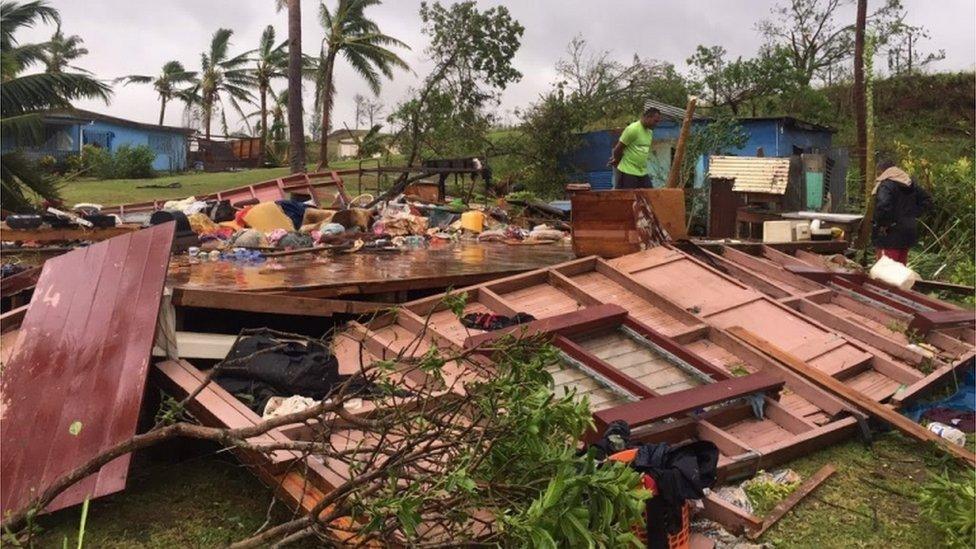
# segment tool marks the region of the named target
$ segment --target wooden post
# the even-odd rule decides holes
[[[680,175],[683,158],[685,152],[686,144],[691,129],[694,111],[697,104],[697,97],[693,96],[689,98],[679,137],[676,146],[675,156],[672,162],[667,183],[667,188],[683,187],[684,183],[681,179]]]
[[[727,332],[788,367],[792,370],[858,407],[916,440],[934,443],[957,459],[971,466],[976,466],[976,456],[966,448],[958,446],[946,440],[897,412],[869,398],[838,380],[815,368],[783,349],[740,326],[732,326]]]

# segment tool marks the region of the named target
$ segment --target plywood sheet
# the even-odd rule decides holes
[[[117,237],[46,261],[30,307],[21,326],[21,342],[0,376],[2,448],[0,475],[2,479],[2,513],[22,508],[34,493],[106,449],[135,434],[173,235],[171,223]],[[114,460],[58,497],[46,509],[51,511],[119,491],[125,486],[130,455]]]
[[[520,312],[526,312],[537,318],[544,318],[576,311],[584,307],[579,302],[560,290],[548,284],[538,284],[500,295],[504,300]]]

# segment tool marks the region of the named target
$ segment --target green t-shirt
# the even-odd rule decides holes
[[[620,135],[619,141],[625,145],[623,155],[618,165],[618,169],[623,173],[638,176],[647,176],[647,165],[653,136],[653,132],[643,126],[640,120],[627,126]]]

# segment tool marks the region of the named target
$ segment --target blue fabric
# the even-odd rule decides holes
[[[904,415],[917,422],[921,419],[922,415],[927,411],[934,408],[945,408],[962,411],[976,411],[976,370],[971,369],[967,373],[962,383],[956,393],[942,400],[922,403],[918,403],[904,407],[901,412]]]
[[[308,207],[308,204],[293,200],[279,200],[275,203],[280,206],[284,214],[291,219],[296,230],[301,228],[305,211]]]

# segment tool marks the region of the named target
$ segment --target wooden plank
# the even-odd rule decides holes
[[[595,413],[596,432],[602,433],[611,422],[617,419],[627,421],[633,428],[676,415],[758,392],[777,393],[783,387],[783,382],[763,373],[751,375],[719,381],[653,398],[627,404]]]
[[[172,222],[127,234],[46,261],[33,300],[21,326],[22,341],[0,375],[0,387],[5,405],[0,424],[3,450],[0,460],[2,483],[2,512],[11,512],[23,507],[34,493],[106,449],[125,440],[135,434],[173,235]],[[51,511],[124,489],[130,456],[122,456],[60,496],[46,508]]]
[[[140,230],[140,225],[120,225],[115,227],[87,229],[83,228],[44,228],[21,230],[10,229],[6,224],[0,223],[0,241],[31,241],[42,242],[82,240],[91,241],[101,241]]]
[[[25,305],[0,314],[0,334],[16,328],[20,326],[29,308],[29,305]]]
[[[726,501],[714,493],[710,493],[702,499],[703,507],[701,514],[704,518],[720,523],[731,533],[740,535],[747,531],[761,527],[762,520],[750,513]]]
[[[509,335],[528,337],[545,334],[568,336],[578,335],[603,328],[612,328],[620,325],[627,315],[627,311],[618,305],[610,304],[605,304],[586,308],[575,312],[562,314],[536,320],[526,323],[471,336],[465,340],[464,347],[468,349],[478,347],[485,348],[490,347],[493,341]]]
[[[634,211],[635,198],[638,193],[648,201],[662,227],[676,240],[687,238],[684,193],[683,189],[643,189],[573,193],[572,200],[573,249],[578,257],[595,255],[607,258],[617,257],[639,251],[641,244]]]
[[[323,317],[330,317],[336,314],[369,314],[393,307],[393,303],[371,302],[312,298],[260,293],[194,289],[177,287],[173,291],[173,304],[178,306],[265,313]]]
[[[747,531],[747,536],[750,539],[757,539],[784,516],[804,498],[811,493],[837,470],[830,464],[826,464],[812,476],[806,480],[786,498],[778,503],[763,519],[759,528]]]
[[[0,279],[0,296],[5,297],[9,297],[28,288],[35,286],[40,276],[42,270],[42,266],[35,266],[16,274]]]
[[[976,321],[976,315],[973,311],[965,310],[948,310],[944,311],[921,312],[917,313],[909,325],[909,329],[915,330],[924,335],[935,329],[941,329],[961,327],[971,327]]]
[[[934,443],[956,458],[972,466],[976,464],[976,455],[964,448],[954,445],[895,411],[869,398],[802,361],[793,355],[759,336],[739,326],[733,326],[728,329],[729,333],[758,349],[800,374],[857,406],[877,418],[888,423],[900,431],[920,441]]]

